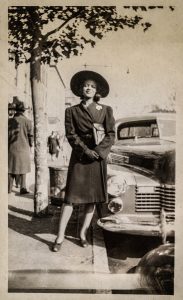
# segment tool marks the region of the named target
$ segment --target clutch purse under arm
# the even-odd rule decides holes
[[[105,130],[103,124],[97,123],[93,123],[93,131],[95,142],[96,146],[97,145],[102,141],[105,136]]]

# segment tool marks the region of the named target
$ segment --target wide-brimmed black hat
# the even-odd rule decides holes
[[[93,71],[85,70],[83,71],[77,72],[72,78],[70,84],[71,89],[73,93],[77,96],[81,97],[82,95],[82,89],[83,83],[87,80],[93,80],[96,82],[97,86],[97,93],[98,93],[102,96],[100,97],[105,97],[108,95],[109,91],[109,85],[105,78],[99,74]]]
[[[23,112],[29,108],[25,108],[24,103],[25,102],[19,101],[20,102],[16,103],[16,111],[21,112]]]

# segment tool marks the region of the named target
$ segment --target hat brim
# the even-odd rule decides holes
[[[73,93],[77,96],[81,97],[82,95],[82,89],[81,89],[83,85],[86,80],[93,80],[96,82],[97,86],[97,93],[99,93],[103,98],[107,96],[109,92],[109,85],[105,78],[99,74],[93,71],[85,70],[86,71],[81,71],[75,74],[72,78],[70,84],[71,89]]]
[[[16,105],[16,111],[23,112],[26,110],[30,109],[26,107],[25,107],[23,102],[21,101],[19,101]]]
[[[30,108],[22,107],[16,107],[16,109],[15,107],[16,111],[25,111],[29,109]]]

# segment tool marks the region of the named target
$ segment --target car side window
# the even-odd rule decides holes
[[[154,120],[142,120],[133,122],[123,123],[118,126],[117,134],[117,138],[120,140],[127,139],[136,138],[144,138],[159,137],[159,132],[156,120],[152,119]]]
[[[127,127],[124,127],[126,128],[122,128],[119,132],[120,138],[127,138],[129,135],[129,129],[131,128]]]

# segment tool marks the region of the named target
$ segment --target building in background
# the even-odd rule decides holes
[[[80,101],[80,99],[74,95],[70,89],[66,89],[65,104],[66,107],[68,107],[78,104]]]
[[[64,134],[64,122],[65,100],[65,84],[59,71],[56,65],[52,64],[53,65],[42,65],[42,80],[43,84],[41,93],[43,93],[42,97],[44,102],[45,112],[47,115],[47,136],[53,131],[57,131],[61,134]],[[16,68],[14,62],[10,62],[10,66],[9,70],[8,79],[9,103],[13,103],[13,97],[16,96],[22,101],[24,102],[25,106],[29,108],[25,113],[27,117],[33,120],[32,99],[31,93],[30,74],[30,64],[21,64]]]

